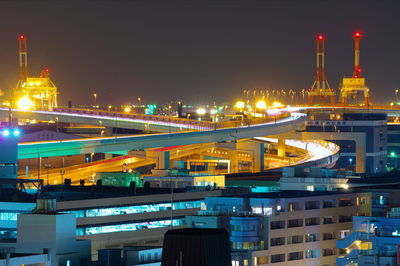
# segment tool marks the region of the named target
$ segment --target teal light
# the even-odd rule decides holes
[[[396,157],[396,153],[395,152],[391,152],[390,155],[392,157]]]

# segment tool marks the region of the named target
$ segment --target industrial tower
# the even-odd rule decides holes
[[[328,97],[330,104],[334,104],[335,96],[335,92],[330,87],[328,82],[326,78],[325,69],[325,59],[324,61],[325,54],[324,49],[325,51],[325,43],[326,37],[319,33],[316,37],[316,78],[311,88],[308,92],[309,104],[312,105],[316,102],[321,103],[326,103]]]
[[[13,95],[12,102],[14,107],[24,110],[47,110],[51,111],[54,107],[57,107],[57,88],[51,80],[49,75],[50,73],[48,68],[45,68],[38,77],[29,77],[27,59],[27,38],[23,35],[18,36],[19,50],[19,80],[16,87],[13,90]]]
[[[360,55],[360,41],[363,35],[359,32],[354,32],[353,38],[355,42],[354,65],[353,75],[352,78],[343,78],[340,91],[341,104],[346,104],[349,96],[353,99],[356,99],[358,92],[362,92],[364,97],[364,105],[369,105],[369,89],[365,83],[365,78],[361,78]]]

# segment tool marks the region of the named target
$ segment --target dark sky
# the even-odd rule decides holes
[[[178,99],[193,103],[201,102],[233,100],[240,98],[243,88],[288,88],[304,89],[312,85],[315,67],[314,38],[316,33],[322,32],[327,35],[326,50],[326,66],[329,83],[336,89],[341,77],[352,74],[353,56],[353,41],[351,37],[354,30],[359,29],[365,36],[361,43],[361,65],[368,84],[372,91],[373,102],[394,99],[394,89],[400,87],[399,63],[400,59],[400,0],[357,1],[345,0],[323,1],[301,0],[219,1],[170,1],[166,0],[120,1],[4,1],[0,1],[0,59],[0,89],[8,91],[17,83],[18,74],[17,36],[23,32],[28,38],[28,57],[30,72],[36,76],[45,65],[50,67],[53,80],[59,88],[61,104],[71,99],[74,103],[91,102],[93,92],[97,92],[99,103],[132,103],[139,96],[146,102],[164,102]]]

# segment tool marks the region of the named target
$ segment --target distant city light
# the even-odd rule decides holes
[[[19,136],[20,134],[20,130],[16,129],[13,131],[13,135],[15,136]]]
[[[128,113],[131,111],[131,108],[129,107],[125,107],[124,110],[127,114]]]
[[[200,115],[204,115],[206,112],[207,111],[203,108],[198,108],[196,111],[197,114]]]

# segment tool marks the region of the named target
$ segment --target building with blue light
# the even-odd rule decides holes
[[[59,191],[45,191],[43,196],[58,198],[57,211],[65,213],[74,213],[77,219],[76,235],[79,239],[92,241],[92,259],[97,261],[97,250],[107,248],[121,248],[125,246],[161,246],[164,234],[168,230],[172,228],[186,228],[185,216],[196,214],[203,204],[204,198],[208,196],[218,197],[224,195],[230,195],[238,193],[248,193],[248,189],[222,189],[208,190],[204,188],[193,188],[194,190],[162,188],[135,188],[135,191],[129,188],[97,187],[76,187],[72,186],[64,191],[60,186]]]
[[[389,217],[377,217],[355,216],[353,218],[353,227],[351,233],[341,240],[337,240],[336,245],[342,255],[337,258],[337,266],[352,265],[363,265],[390,266],[399,265],[400,227],[400,209],[396,208],[389,213]]]
[[[218,197],[207,197],[204,205],[197,215],[186,216],[186,223],[188,227],[203,228],[223,228],[230,232],[232,266],[256,266],[269,264],[280,265],[335,265],[336,258],[339,254],[335,241],[348,235],[352,227],[352,215],[368,215],[372,213],[371,192],[339,192],[317,191],[282,191],[267,193],[254,193],[240,196]]]
[[[333,132],[329,140],[340,146],[340,158],[338,159],[336,167],[341,168],[354,167],[356,163],[356,158],[357,146],[356,141],[352,137],[360,136],[364,143],[357,144],[365,147],[364,155],[365,157],[365,173],[381,173],[385,171],[387,159],[387,115],[374,113],[343,113],[343,115],[329,114],[313,115],[310,120],[306,122],[306,132]],[[350,139],[344,139],[340,136],[344,133],[352,133]]]

